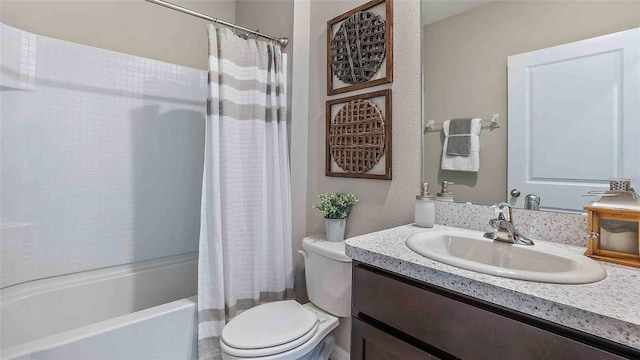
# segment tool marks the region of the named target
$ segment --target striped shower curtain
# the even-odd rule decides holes
[[[198,274],[198,343],[199,359],[221,359],[219,342],[222,329],[227,322],[240,312],[261,303],[293,297],[293,280],[291,236],[290,189],[286,120],[286,99],[284,91],[284,71],[280,46],[267,42],[240,38],[228,29],[209,25],[209,83],[210,91],[207,108],[205,160],[201,209],[201,223]]]

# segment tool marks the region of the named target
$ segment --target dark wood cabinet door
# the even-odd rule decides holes
[[[351,360],[437,360],[437,358],[395,337],[364,322],[357,318],[352,318]]]

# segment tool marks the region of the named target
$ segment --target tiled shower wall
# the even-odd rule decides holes
[[[1,287],[41,278],[197,251],[198,243],[206,87],[206,72],[198,70],[40,36],[0,24],[1,50],[0,105],[2,154],[0,263]]]

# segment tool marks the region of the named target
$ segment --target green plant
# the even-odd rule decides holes
[[[335,192],[333,193],[324,193],[318,196],[319,200],[319,204],[314,204],[313,207],[320,210],[324,218],[331,219],[346,219],[353,207],[358,201],[357,197],[351,193],[346,194],[346,193]]]

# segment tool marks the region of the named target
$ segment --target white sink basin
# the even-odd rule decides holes
[[[580,284],[596,282],[606,278],[607,274],[603,267],[597,262],[585,256],[553,246],[538,242],[534,246],[516,245],[484,238],[481,233],[442,231],[431,231],[412,235],[406,241],[407,247],[417,253],[428,258],[447,264],[465,269],[492,275],[516,279],[540,282],[567,284]]]

